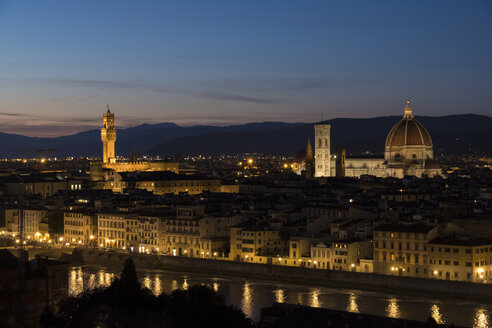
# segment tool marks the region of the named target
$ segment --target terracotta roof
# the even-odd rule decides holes
[[[421,233],[425,233],[435,228],[435,226],[432,226],[424,224],[419,223],[417,224],[404,224],[393,223],[389,224],[384,224],[379,226],[374,229],[376,231],[380,231],[401,232]]]
[[[413,119],[404,118],[395,125],[390,131],[387,137],[386,142],[386,147],[394,146],[415,145],[419,145],[432,146],[432,142],[431,138],[429,134],[422,124],[412,118]]]
[[[446,237],[438,237],[429,242],[431,244],[449,245],[462,246],[487,246],[492,245],[492,239],[488,238],[466,238]]]

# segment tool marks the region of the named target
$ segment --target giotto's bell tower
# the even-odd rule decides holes
[[[330,134],[331,125],[329,124],[320,123],[314,125],[315,131],[315,177],[327,177],[331,176],[331,167]]]

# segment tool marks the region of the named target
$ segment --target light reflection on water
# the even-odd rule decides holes
[[[313,288],[296,285],[287,285],[269,282],[236,278],[219,278],[208,275],[190,274],[157,270],[138,271],[142,285],[148,288],[156,295],[163,293],[169,293],[177,289],[186,289],[195,284],[207,286],[223,294],[227,302],[232,304],[239,308],[249,317],[256,321],[259,320],[260,309],[269,306],[274,302],[299,304],[315,307],[324,307],[336,310],[342,310],[357,313],[366,313],[397,318],[404,318],[422,321],[426,321],[429,315],[439,323],[444,323],[477,328],[491,328],[491,318],[492,304],[486,305],[457,300],[438,300],[427,298],[418,298],[390,295],[384,293],[330,288]],[[69,295],[76,295],[82,292],[93,288],[109,286],[116,276],[115,272],[120,273],[118,269],[87,266],[83,267],[72,267],[69,273]]]
[[[280,289],[278,289],[274,291],[275,297],[275,302],[280,303],[284,303],[285,301],[285,299],[284,290]]]
[[[252,298],[252,291],[249,283],[245,282],[243,286],[243,294],[241,304],[241,309],[248,317],[252,317],[254,309],[253,308],[254,304]]]
[[[438,304],[433,304],[430,310],[431,314],[431,317],[439,324],[444,324],[445,322],[443,315],[441,313],[440,308]]]
[[[486,309],[480,308],[475,311],[474,319],[473,328],[487,328],[491,327],[490,319],[490,315]]]
[[[317,307],[321,307],[321,303],[322,304],[319,299],[319,291],[320,290],[316,289],[312,291],[310,295],[310,301],[309,306],[319,308]]]
[[[387,316],[393,318],[401,318],[400,310],[399,308],[398,301],[396,298],[392,298],[388,300],[388,304],[386,308]]]
[[[357,302],[357,296],[355,293],[351,292],[349,296],[348,304],[346,310],[346,311],[355,313],[359,313],[359,310]]]

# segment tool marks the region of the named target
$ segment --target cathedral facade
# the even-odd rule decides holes
[[[316,177],[344,176],[349,177],[359,177],[363,175],[371,175],[381,177],[394,177],[401,178],[407,175],[421,177],[425,175],[431,177],[443,174],[438,162],[434,160],[432,139],[423,125],[414,118],[409,101],[407,102],[403,118],[391,129],[386,138],[384,158],[345,158],[344,151],[332,156],[330,152],[330,124],[315,124],[315,172]]]

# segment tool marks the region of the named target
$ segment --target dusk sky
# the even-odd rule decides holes
[[[102,114],[109,102],[120,128],[144,123],[173,122],[183,125],[207,124],[220,125],[262,121],[311,122],[324,118],[402,115],[406,99],[411,98],[416,115],[436,116],[466,113],[492,115],[492,0],[456,1],[276,1],[272,0],[254,1],[4,1],[0,0],[0,131],[35,136],[58,136],[100,127]]]

